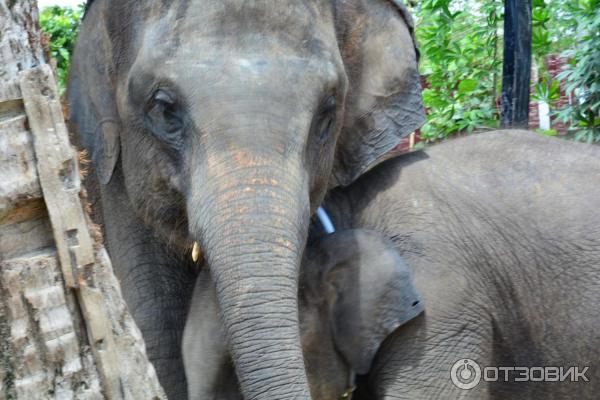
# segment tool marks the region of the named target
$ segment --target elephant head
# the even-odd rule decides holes
[[[225,330],[243,394],[248,399],[310,398],[300,343],[297,298],[298,271],[310,216],[322,200],[328,188],[348,184],[375,164],[405,136],[424,122],[410,17],[400,2],[388,0],[277,0],[173,0],[167,1],[95,0],[88,8],[74,55],[69,88],[70,116],[83,146],[89,149],[99,180],[103,186],[120,185],[135,213],[174,251],[190,252],[195,241],[200,244],[216,288]]]
[[[413,282],[410,271],[392,244],[382,234],[367,230],[345,230],[316,240],[307,246],[301,266],[298,297],[299,301],[300,335],[312,399],[318,400],[336,400],[348,397],[354,386],[355,374],[367,374],[378,349],[385,339],[400,326],[418,316],[425,309]],[[208,271],[204,268],[197,279],[191,306],[187,319],[182,348],[190,400],[212,399],[241,400],[223,332],[215,290]]]

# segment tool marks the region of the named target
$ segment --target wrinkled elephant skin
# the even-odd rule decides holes
[[[524,130],[475,135],[432,146],[425,151],[382,164],[347,188],[335,191],[326,207],[338,229],[364,228],[377,230],[392,238],[398,250],[412,270],[416,285],[425,302],[425,313],[399,329],[384,343],[367,378],[362,383],[357,399],[596,399],[600,389],[600,276],[600,148],[541,136]],[[585,375],[589,381],[567,382],[481,382],[471,390],[460,389],[451,382],[450,373],[454,363],[465,358],[475,360],[482,369],[486,366],[544,367],[589,367]],[[512,374],[523,379],[523,370]]]
[[[244,397],[249,400],[310,399],[300,340],[297,295],[299,269],[310,217],[329,188],[349,184],[383,159],[386,153],[424,122],[411,19],[401,2],[388,0],[311,1],[307,0],[178,0],[168,1],[96,0],[89,4],[74,52],[68,92],[73,127],[81,144],[92,157],[93,171],[87,183],[99,220],[104,225],[106,242],[129,307],[144,336],[149,356],[170,399],[186,399],[180,343],[197,266],[191,259],[193,244],[197,242],[210,269],[232,358]]]
[[[414,287],[409,269],[399,256],[392,243],[379,233],[365,230],[350,230],[332,234],[310,244],[305,251],[301,268],[299,296],[301,339],[311,395],[316,400],[338,400],[351,393],[356,373],[363,374],[368,371],[377,350],[388,335],[423,311],[423,304]],[[216,399],[223,400],[242,400],[223,333],[216,296],[208,271],[202,270],[197,280],[191,309],[186,325],[182,347],[190,400]]]

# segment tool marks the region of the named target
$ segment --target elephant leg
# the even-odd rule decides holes
[[[194,283],[195,273],[187,261],[177,255],[170,254],[134,214],[128,205],[124,190],[119,190],[118,182],[102,188],[103,219],[105,224],[105,239],[116,275],[120,282],[123,295],[130,311],[144,338],[148,356],[155,368],[161,384],[170,400],[187,399],[186,383],[181,354],[181,344],[186,315]]]
[[[203,268],[197,277],[185,327],[182,345],[182,352],[188,388],[188,396],[190,400],[216,399],[241,400],[241,394],[230,355],[221,319],[215,288],[207,268]]]
[[[165,390],[169,399],[187,399],[187,387],[181,354],[181,345],[189,297],[190,288],[188,282],[193,282],[192,276],[186,281],[186,274],[179,270],[177,265],[166,263],[158,257],[151,259],[141,257],[136,259],[135,263],[130,264],[121,282],[125,298],[133,317],[141,331],[145,341],[148,356],[155,368],[161,384]]]

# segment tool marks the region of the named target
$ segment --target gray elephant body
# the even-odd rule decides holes
[[[379,233],[363,230],[351,230],[335,233],[310,244],[306,249],[301,266],[299,293],[300,334],[312,398],[316,400],[337,400],[347,397],[353,388],[356,373],[366,373],[378,348],[390,333],[423,312],[423,304],[415,288],[408,268],[389,241]],[[242,400],[223,329],[217,298],[208,269],[204,268],[197,279],[191,308],[186,325],[182,349],[190,400]]]
[[[388,0],[311,1],[307,0],[96,0],[89,3],[74,52],[68,90],[70,118],[81,146],[88,150],[94,164],[87,183],[105,229],[106,244],[131,311],[144,336],[150,358],[170,399],[186,399],[180,342],[197,266],[189,259],[196,242],[200,244],[215,285],[223,324],[243,395],[249,400],[310,399],[300,341],[297,297],[298,273],[310,219],[329,187],[350,184],[424,121],[411,18],[400,1]]]
[[[338,228],[366,228],[379,231],[390,237],[413,271],[415,283],[426,304],[425,313],[397,331],[384,343],[367,378],[363,382],[360,398],[395,399],[542,399],[596,399],[600,388],[600,258],[600,148],[553,139],[521,130],[483,134],[452,140],[411,155],[382,164],[349,187],[332,193],[326,207]],[[549,367],[579,367],[590,381],[576,382],[482,382],[472,390],[461,390],[451,383],[450,372],[454,362],[465,358],[472,359],[482,366]]]

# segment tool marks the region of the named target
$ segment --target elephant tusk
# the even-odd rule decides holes
[[[201,249],[198,243],[199,242],[194,242],[192,250],[192,260],[196,263],[199,259],[201,255]]]

